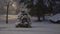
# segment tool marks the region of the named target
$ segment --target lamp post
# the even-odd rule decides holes
[[[8,2],[7,3],[7,7],[6,18],[6,24],[8,24],[8,16],[9,6],[11,1],[10,1]],[[11,2],[11,4],[12,4],[12,3]]]
[[[6,24],[8,24],[8,14],[9,6],[9,2],[7,2],[7,7],[6,18]]]
[[[8,16],[9,6],[13,4],[13,2],[8,0],[8,1],[5,2],[7,7],[6,16],[6,24],[8,24]]]

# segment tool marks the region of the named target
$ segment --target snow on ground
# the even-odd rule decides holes
[[[16,20],[9,20],[9,24],[5,24],[5,21],[1,21],[0,24],[0,34],[60,34],[60,24],[53,24],[48,21],[38,22],[33,21],[37,19],[38,18],[34,17],[30,19],[32,19],[32,28],[15,28],[15,26]],[[3,22],[3,23],[2,24],[2,22]]]
[[[10,20],[14,20],[17,19],[17,15],[8,15],[8,19]],[[0,15],[0,20],[6,20],[6,15]]]
[[[14,24],[3,24],[3,28],[1,23],[0,27],[0,34],[60,34],[60,25],[58,24],[38,24],[34,23],[32,26],[32,28],[15,28]]]

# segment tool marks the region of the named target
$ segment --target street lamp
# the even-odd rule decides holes
[[[6,24],[8,24],[8,14],[9,6],[9,2],[7,2],[7,7],[6,18]]]
[[[7,7],[6,18],[6,24],[8,24],[8,14],[10,2],[7,2]]]

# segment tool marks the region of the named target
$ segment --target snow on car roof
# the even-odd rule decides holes
[[[60,20],[60,14],[57,14],[53,16],[48,19],[55,21]]]

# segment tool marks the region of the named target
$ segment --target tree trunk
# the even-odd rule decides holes
[[[37,18],[38,20],[36,21],[41,21],[40,18],[41,16],[40,11],[37,11]]]
[[[45,12],[44,9],[42,15],[43,13],[43,20],[45,20]]]
[[[43,15],[43,20],[45,20],[45,15]]]
[[[39,22],[40,20],[41,22],[40,17],[41,16],[37,16]]]

